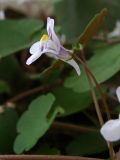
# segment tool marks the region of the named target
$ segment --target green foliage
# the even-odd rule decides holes
[[[72,155],[90,155],[96,153],[94,154],[100,153],[106,150],[107,150],[107,145],[103,138],[102,137],[99,132],[92,132],[90,133],[86,133],[82,134],[78,137],[73,140],[68,146],[67,148],[67,152]]]
[[[56,148],[55,147],[51,147],[47,144],[42,144],[44,145],[41,145],[39,149],[38,149],[36,153],[38,154],[45,155],[60,155],[60,151]]]
[[[79,36],[84,30],[84,29],[90,20],[99,10],[103,8],[100,2],[99,2],[95,0],[88,1],[90,0],[85,1],[79,0],[66,0],[59,3],[56,6],[56,14],[60,23],[62,26],[62,33],[65,33],[67,36],[68,41],[73,40],[73,38],[79,37]],[[65,7],[66,6],[68,7]]]
[[[89,61],[88,59],[88,65],[99,83],[102,83],[109,79],[114,75],[120,70],[120,56],[119,52],[120,48],[120,44],[116,44],[116,45],[109,46],[101,48],[95,50],[95,53]],[[77,75],[72,75],[66,79],[65,83],[64,84],[65,87],[73,89],[75,92],[79,92],[79,93],[88,91],[89,90],[90,90],[85,73],[83,69],[83,67],[81,67],[81,73],[82,73],[80,77],[75,76]]]
[[[54,109],[49,118],[49,115],[50,111],[55,100],[55,97],[51,94],[50,93],[46,95],[43,95],[37,98],[33,101],[32,102],[29,107],[28,111],[24,112],[24,113],[20,119],[17,125],[17,130],[19,134],[18,135],[15,141],[14,147],[14,151],[18,154],[22,153],[23,151],[27,151],[33,147],[37,142],[39,138],[43,136],[50,126],[56,116],[56,115],[59,111],[59,109],[57,108]]]
[[[115,1],[109,0],[102,0],[98,1],[94,0],[85,0],[87,1],[79,0],[64,0],[57,4],[56,5],[56,13],[58,21],[61,24],[62,32],[63,33],[67,36],[67,40],[70,41],[74,41],[72,40],[77,38],[75,37],[79,37],[83,32],[85,28],[88,23],[96,13],[98,13],[101,9],[106,8],[108,9],[108,14],[105,21],[106,26],[109,30],[113,29],[114,25],[119,18],[119,14],[120,6],[119,0],[113,0]],[[105,28],[104,25],[103,27]]]
[[[20,50],[24,49],[28,47],[33,43],[32,39],[33,33],[34,33],[41,30],[43,26],[43,24],[42,22],[37,20],[32,20],[24,19],[22,20],[10,20],[0,21],[0,42],[3,42],[1,43],[0,44],[0,58],[2,58],[14,53]]]
[[[18,118],[17,113],[12,109],[4,109],[6,110],[2,113],[0,113],[0,152],[1,154],[12,153],[13,151],[13,144],[16,134],[16,125]]]
[[[9,93],[10,91],[10,86],[8,85],[9,84],[4,81],[0,80],[0,93]]]
[[[76,94],[73,90],[62,87],[57,89],[54,92],[55,98],[56,96],[55,106],[61,106],[59,107],[63,108],[64,112],[65,113],[61,115],[64,116],[65,116],[81,111],[85,109],[89,106],[92,101],[91,94],[89,92],[81,93],[83,94],[77,93]]]
[[[106,143],[105,142],[100,135],[98,130],[93,133],[86,133],[74,138],[70,135],[76,135],[77,130],[80,127],[75,127],[75,132],[71,133],[64,141],[59,142],[65,136],[55,132],[54,130],[58,132],[54,125],[51,129],[52,132],[48,132],[44,138],[40,140],[50,127],[54,120],[61,121],[64,123],[64,120],[68,122],[74,128],[74,123],[80,122],[82,125],[87,124],[97,124],[95,111],[93,109],[92,96],[91,98],[90,90],[86,75],[82,65],[80,65],[81,71],[81,77],[76,75],[75,71],[69,74],[73,67],[65,67],[62,61],[58,61],[54,63],[50,60],[50,64],[42,55],[40,63],[35,63],[29,66],[23,65],[23,64],[27,57],[24,52],[19,52],[23,49],[27,49],[36,41],[40,39],[41,34],[46,33],[46,29],[43,25],[42,20],[29,19],[15,20],[7,20],[0,21],[0,97],[1,103],[5,104],[10,99],[14,100],[16,107],[16,111],[6,107],[4,112],[0,114],[0,153],[2,154],[13,153],[13,142],[14,144],[14,150],[17,155],[29,150],[29,153],[44,154],[63,154],[67,149],[67,154],[74,155],[91,155],[103,152],[107,149]],[[110,1],[104,0],[99,1],[93,0],[88,0],[84,1],[80,0],[54,0],[54,2],[59,2],[56,5],[55,20],[55,25],[57,21],[59,26],[55,27],[55,31],[64,34],[68,39],[65,44],[68,48],[72,48],[78,54],[83,44],[85,47],[85,51],[86,57],[89,56],[89,48],[91,52],[89,60],[87,62],[90,69],[100,84],[105,82],[116,75],[120,68],[120,44],[109,45],[104,41],[93,41],[87,46],[88,42],[96,33],[102,24],[106,14],[106,9],[102,10],[101,9],[106,7],[108,11],[108,15],[104,24],[106,21],[105,29],[101,30],[103,34],[98,34],[100,39],[102,35],[107,35],[106,29],[108,31],[113,28],[114,24],[119,18],[119,14],[120,5],[119,0]],[[113,113],[119,113],[120,107],[116,107]],[[28,107],[28,110],[25,110],[30,99],[31,103]],[[56,135],[54,144],[51,137]],[[66,128],[64,128],[65,134],[69,134]],[[16,122],[17,124],[17,130],[18,134],[16,138]],[[119,75],[118,78],[118,83],[113,85],[119,85]],[[73,48],[71,43],[68,42],[73,42],[74,44]],[[38,91],[41,96],[37,97]],[[21,116],[18,121],[18,115],[22,115]],[[78,36],[80,44],[77,42]],[[76,115],[80,116],[77,120]],[[43,15],[39,15],[39,17],[44,17]],[[86,121],[90,118],[90,122]],[[110,106],[113,107],[111,102]],[[66,144],[68,145],[66,150]],[[106,89],[106,84],[104,84]]]

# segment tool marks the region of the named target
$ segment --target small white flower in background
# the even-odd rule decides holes
[[[108,34],[108,38],[115,38],[120,37],[120,21],[117,21],[115,27],[113,31]]]
[[[0,20],[4,20],[5,19],[5,15],[4,10],[0,10]]]
[[[28,65],[29,65],[35,61],[43,54],[45,54],[56,59],[59,59],[71,65],[76,71],[79,76],[80,74],[80,69],[78,65],[72,57],[72,55],[70,51],[66,49],[61,45],[59,40],[54,30],[54,19],[52,19],[48,17],[47,20],[47,31],[48,35],[44,34],[40,40],[40,41],[37,42],[33,44],[31,48],[30,49],[31,56],[28,59],[26,63]]]
[[[102,127],[100,131],[102,135],[105,139],[106,140],[112,142],[120,140],[120,116],[119,114],[119,118],[114,120],[110,120],[105,123]],[[120,103],[120,87],[118,87],[116,91],[117,96]]]

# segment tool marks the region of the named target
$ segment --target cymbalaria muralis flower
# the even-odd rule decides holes
[[[5,19],[5,15],[4,10],[0,10],[0,20],[4,20]]]
[[[40,41],[37,42],[32,45],[30,49],[31,56],[28,59],[26,63],[28,65],[29,65],[39,58],[42,54],[45,54],[56,59],[59,59],[71,65],[76,71],[79,76],[80,74],[80,69],[78,65],[75,61],[72,56],[71,51],[65,48],[61,45],[59,40],[54,30],[54,19],[52,19],[48,17],[47,20],[47,31],[48,35],[44,34],[40,40]]]
[[[105,123],[102,127],[100,131],[104,138],[108,141],[112,142],[120,140],[120,115],[119,113],[119,118],[114,120],[110,120]],[[118,87],[116,91],[117,96],[120,103],[120,87]]]
[[[115,27],[113,31],[108,34],[108,38],[116,38],[120,37],[120,21],[117,21]]]

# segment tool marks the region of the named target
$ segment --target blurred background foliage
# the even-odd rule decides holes
[[[90,90],[84,70],[81,64],[81,75],[79,78],[72,69],[72,68],[62,63],[48,74],[44,73],[43,71],[48,68],[53,64],[54,60],[43,55],[42,57],[33,64],[29,66],[25,65],[26,60],[29,56],[29,48],[35,41],[39,40],[41,35],[46,32],[46,28],[45,28],[47,15],[48,16],[55,18],[56,27],[56,31],[60,38],[62,43],[68,48],[72,48],[72,45],[76,43],[78,38],[83,32],[88,23],[94,15],[104,8],[108,8],[108,13],[102,26],[95,36],[91,40],[85,48],[85,54],[89,67],[102,87],[106,95],[109,104],[112,117],[117,117],[120,110],[115,97],[115,89],[120,83],[120,78],[119,74],[120,66],[120,37],[118,37],[117,41],[106,41],[106,36],[115,26],[116,21],[120,20],[119,9],[120,11],[120,1],[118,0],[67,0],[44,0],[46,1],[39,0],[36,7],[32,2],[31,11],[25,3],[19,6],[15,0],[8,1],[4,2],[0,1],[0,9],[5,11],[6,19],[0,21],[0,154],[8,154],[12,153],[17,154],[25,153],[36,154],[52,154],[81,155],[93,157],[108,157],[108,153],[106,144],[99,132],[100,127],[98,121],[90,92]],[[98,100],[101,105],[101,110],[106,121],[105,111],[99,95],[97,95]],[[119,144],[118,142],[115,146],[116,151],[118,152]]]

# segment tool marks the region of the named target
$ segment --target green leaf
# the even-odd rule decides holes
[[[68,145],[67,150],[68,154],[73,155],[90,155],[100,153],[106,150],[107,150],[107,146],[105,141],[102,137],[99,132],[95,132],[93,133],[86,133],[82,134],[78,137],[76,138]]]
[[[0,80],[0,93],[9,93],[10,91],[10,86],[8,85],[9,84],[4,81]]]
[[[26,77],[25,73],[18,62],[15,56],[13,55],[9,55],[11,56],[8,56],[0,60],[0,79],[4,81],[8,84],[10,85],[10,90],[13,94],[14,90],[15,92],[25,85],[26,87]],[[16,76],[17,78],[17,84],[16,81]]]
[[[3,42],[1,43],[0,44],[0,58],[2,58],[18,51],[28,47],[31,45],[33,37],[34,37],[34,33],[41,30],[43,26],[43,24],[42,22],[37,20],[32,20],[24,19],[22,20],[8,20],[0,21],[0,42]]]
[[[42,137],[48,129],[52,123],[54,119],[59,111],[59,108],[55,108],[51,113],[50,111],[55,100],[55,97],[51,94],[49,92],[49,94],[41,96],[37,98],[33,101],[32,102],[29,107],[28,111],[24,112],[19,121],[17,125],[17,130],[19,134],[18,135],[15,141],[14,146],[14,151],[18,154],[22,153],[23,151],[27,151],[29,150],[36,144],[40,137]]]
[[[99,28],[103,23],[103,21],[106,15],[107,11],[107,9],[103,9],[102,11],[101,9],[101,12],[95,15],[93,18],[89,23],[82,34],[81,35],[79,41],[81,44],[86,45],[93,36],[95,35]]]
[[[13,144],[16,134],[16,125],[18,118],[17,113],[12,109],[7,109],[2,113],[0,113],[0,152],[1,154],[5,154],[12,153],[13,151]]]
[[[60,155],[60,150],[58,148],[52,147],[51,148],[48,144],[45,144],[41,145],[39,149],[35,152],[35,154],[48,155]]]
[[[109,79],[117,73],[120,69],[120,56],[119,52],[120,48],[120,44],[116,44],[116,45],[104,47],[100,49],[96,49],[94,56],[88,61],[88,65],[90,69],[96,78],[99,83],[102,83]],[[65,87],[73,89],[74,91],[79,93],[88,91],[89,89],[90,91],[89,85],[87,81],[87,80],[83,67],[81,67],[81,76],[76,76],[75,74],[67,78],[64,84]]]
[[[66,36],[68,41],[70,42],[73,41],[73,37],[75,40],[77,36],[78,38],[79,36],[84,30],[86,26],[92,17],[102,9],[105,8],[107,8],[108,12],[108,16],[106,17],[105,24],[102,28],[106,28],[106,26],[108,30],[112,30],[115,25],[116,21],[119,20],[119,16],[120,6],[119,0],[110,1],[108,0],[102,0],[98,1],[94,0],[84,0],[86,1],[80,0],[65,0],[55,5],[55,11],[57,19],[61,27],[62,31]],[[68,7],[63,7],[66,6]]]
[[[60,3],[56,4],[55,9],[57,18],[59,23],[62,27],[61,26],[62,31],[66,36],[68,41],[74,40],[72,39],[78,37],[84,31],[84,29],[90,20],[98,11],[104,7],[100,4],[102,3],[95,0],[88,1],[90,0],[83,1],[81,0],[65,0]],[[65,7],[66,6],[68,7]]]
[[[77,93],[75,92],[70,89],[69,89],[62,87],[63,88],[59,88],[55,90],[53,91],[55,92],[53,92],[56,98],[55,105],[56,106],[61,106],[59,107],[63,108],[64,112],[62,115],[62,116],[66,116],[77,112],[81,111],[85,109],[89,106],[92,101],[91,94],[89,92],[81,93],[83,94]]]

